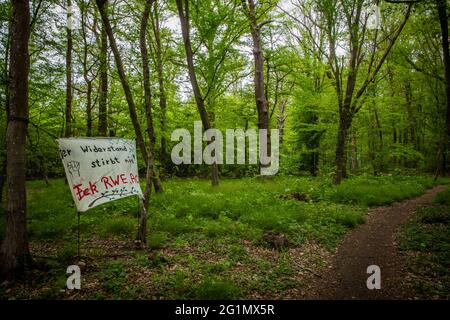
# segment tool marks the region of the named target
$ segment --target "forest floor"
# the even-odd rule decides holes
[[[132,197],[102,205],[82,214],[80,223],[81,279],[81,290],[67,290],[66,285],[68,265],[77,264],[77,220],[75,210],[67,184],[61,179],[51,180],[49,186],[43,181],[31,181],[27,182],[28,228],[31,254],[36,261],[44,263],[45,268],[28,270],[24,277],[13,283],[0,283],[0,299],[288,299],[307,298],[319,292],[319,280],[326,280],[338,248],[353,249],[352,238],[389,220],[390,229],[373,240],[381,241],[375,249],[388,254],[393,250],[390,237],[418,203],[428,202],[438,189],[433,189],[417,199],[404,202],[394,202],[417,197],[439,184],[450,184],[450,179],[439,179],[436,183],[428,176],[358,176],[347,180],[338,187],[332,186],[328,177],[315,178],[307,177],[281,176],[266,180],[254,178],[222,179],[219,188],[212,188],[209,181],[197,179],[171,179],[164,182],[164,193],[152,195],[148,225],[148,246],[144,249],[135,248],[134,239],[137,229],[137,200]],[[441,298],[448,295],[449,263],[448,215],[442,216],[438,205],[436,211],[423,213],[404,230],[401,244],[407,253],[421,259],[411,264],[416,280],[420,280],[424,297]],[[360,263],[380,264],[381,268],[382,289],[388,280],[383,262],[369,260]],[[0,242],[4,231],[4,209],[0,208]],[[429,285],[436,283],[436,279],[442,280],[438,291]],[[339,297],[329,292],[315,297]],[[423,251],[436,253],[426,257],[419,253]],[[436,221],[440,223],[422,225],[424,221]],[[365,265],[360,277],[366,277]],[[370,240],[370,232],[365,239],[363,234],[361,240]],[[387,207],[373,208],[380,205],[392,205]],[[445,202],[449,195],[442,193]],[[449,203],[443,207],[448,213]]]
[[[396,202],[391,205],[378,207],[369,210],[365,224],[361,225],[347,233],[333,258],[329,268],[324,273],[314,289],[309,292],[308,298],[319,299],[411,299],[417,297],[417,293],[411,285],[411,274],[408,269],[407,257],[398,247],[397,241],[399,229],[405,222],[416,214],[420,206],[431,207],[434,198],[446,188],[443,186],[437,186],[427,191],[423,196],[412,199]],[[369,276],[366,269],[372,265],[380,267],[381,283],[381,288],[369,290],[365,282]]]

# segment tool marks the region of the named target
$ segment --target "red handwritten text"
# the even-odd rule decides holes
[[[76,192],[77,197],[79,201],[80,201],[87,196],[94,194],[98,192],[97,187],[95,183],[89,182],[89,187],[85,188],[84,188],[82,184],[77,184],[73,186],[73,188]]]
[[[120,174],[114,177],[110,176],[103,176],[100,180],[104,189],[108,190],[117,187],[121,185],[125,185],[130,183],[135,184],[139,183],[139,178],[131,173],[130,174],[128,179],[126,174]],[[89,195],[93,195],[99,192],[98,189],[97,182],[93,183],[94,182],[89,181],[87,186],[85,186],[81,183],[73,185],[73,190],[75,191],[78,201],[82,200]]]

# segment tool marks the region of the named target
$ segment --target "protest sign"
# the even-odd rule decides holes
[[[79,212],[84,212],[101,204],[134,195],[143,197],[139,182],[136,153],[136,145],[134,140],[130,140],[113,138],[69,138],[67,139],[58,139],[60,154],[64,167],[69,186],[78,211]]]

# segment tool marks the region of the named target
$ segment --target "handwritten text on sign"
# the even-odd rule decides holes
[[[80,138],[78,139],[59,139],[60,156],[62,160],[70,188],[78,211],[83,212],[101,204],[129,196],[134,195],[142,197],[142,193],[139,183],[136,153],[136,145],[134,140],[98,138]]]

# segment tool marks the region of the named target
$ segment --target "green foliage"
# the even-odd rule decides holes
[[[399,242],[400,248],[408,253],[408,265],[411,272],[415,275],[413,284],[418,296],[423,299],[438,298],[448,299],[450,296],[450,272],[448,267],[450,263],[450,230],[449,226],[450,218],[450,212],[449,207],[435,206],[433,207],[419,207],[416,215],[403,227],[399,237]]]
[[[447,189],[437,194],[433,201],[434,204],[440,204],[450,206],[450,188],[447,188]]]
[[[167,233],[161,232],[152,232],[147,238],[147,244],[150,249],[159,249],[164,247],[165,246],[168,239],[168,237]]]
[[[108,293],[119,296],[123,288],[126,284],[126,280],[125,267],[123,263],[119,261],[114,261],[106,265],[105,269],[100,272],[100,278],[103,282],[103,286]]]
[[[301,284],[296,277],[297,271],[286,252],[280,250],[276,259],[254,255],[254,250],[272,250],[261,241],[268,232],[283,235],[289,243],[288,250],[311,241],[331,250],[336,248],[345,232],[363,222],[367,204],[392,202],[396,199],[413,196],[433,184],[432,178],[399,176],[365,177],[352,177],[337,188],[330,184],[327,177],[316,178],[286,176],[269,179],[222,179],[219,187],[211,188],[209,181],[196,179],[171,179],[164,182],[165,193],[152,195],[149,213],[148,249],[115,261],[100,258],[95,277],[101,280],[101,290],[88,297],[98,299],[147,297],[147,287],[140,288],[127,275],[129,269],[135,275],[151,276],[152,290],[157,290],[157,297],[173,299],[179,298],[194,299],[231,299],[244,297],[251,291],[281,293]],[[31,243],[58,243],[65,244],[56,250],[55,270],[66,266],[76,255],[77,220],[68,189],[63,180],[52,180],[47,188],[44,182],[28,181],[29,205],[29,230]],[[91,249],[87,244],[93,239],[97,240],[107,239],[111,244],[126,237],[132,238],[137,227],[136,211],[137,205],[136,199],[128,198],[101,206],[82,214],[80,224],[82,252],[88,256],[109,256],[110,250],[106,248]],[[426,224],[448,221],[448,216],[429,216]],[[251,277],[244,266],[258,267],[257,275]],[[52,287],[48,294],[58,298],[58,289]],[[46,279],[54,279],[58,274],[49,274]],[[47,206],[48,198],[54,206]]]
[[[423,177],[382,176],[384,177],[356,177],[348,180],[336,188],[329,184],[325,178],[307,178],[285,177],[275,178],[268,181],[254,179],[224,180],[218,188],[211,189],[208,180],[174,180],[165,182],[165,193],[155,194],[152,199],[148,239],[150,248],[158,249],[164,247],[174,239],[191,235],[200,235],[215,238],[229,236],[256,241],[267,231],[281,232],[297,244],[310,236],[329,244],[333,243],[345,229],[363,222],[364,211],[355,205],[379,205],[417,195],[432,185],[432,178]],[[44,182],[35,181],[28,183],[29,195],[29,231],[31,239],[43,239],[70,238],[75,239],[77,226],[76,215],[67,187],[62,180],[50,180],[50,186],[46,187]],[[101,206],[81,215],[80,227],[82,235],[94,232],[104,237],[115,236],[132,237],[137,227],[135,215],[137,202],[129,198]],[[294,194],[305,194],[305,200],[297,200]],[[50,200],[52,206],[47,205]]]
[[[364,219],[360,212],[354,212],[348,211],[350,212],[337,212],[333,214],[333,218],[335,219],[336,223],[340,224],[346,227],[351,228],[355,227],[360,224],[364,223]]]
[[[273,267],[271,272],[261,279],[262,285],[265,291],[269,292],[273,290],[277,290],[284,291],[295,287],[301,285],[298,281],[293,278],[294,271],[292,263],[288,258],[282,256],[280,262],[277,266]],[[263,267],[264,263],[259,267]]]
[[[58,261],[64,264],[67,263],[72,260],[77,256],[77,245],[75,244],[69,244],[65,246],[62,249],[57,252],[57,257]]]
[[[354,179],[344,181],[342,184],[338,186],[336,192],[333,197],[333,200],[340,203],[356,203],[368,206],[388,204],[392,202],[419,195],[423,193],[428,188],[433,184],[432,179],[423,177],[409,177],[385,176],[380,178],[368,177],[357,177]]]
[[[238,299],[241,295],[241,291],[236,285],[231,282],[211,277],[207,277],[197,285],[193,287],[190,293],[193,299],[208,300],[233,300]]]
[[[131,236],[133,231],[137,229],[137,223],[136,221],[126,217],[117,217],[114,219],[107,219],[103,225],[103,229],[102,231],[104,235],[112,235]]]

